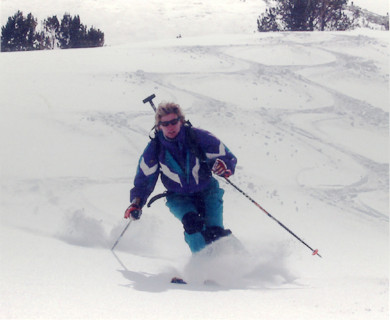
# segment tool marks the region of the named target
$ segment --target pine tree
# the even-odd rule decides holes
[[[86,40],[87,36],[86,27],[80,22],[80,18],[78,15],[73,18],[71,18],[69,28],[70,40],[69,47],[72,48],[82,48],[87,47],[87,42]]]
[[[88,47],[100,47],[104,45],[104,33],[102,32],[98,29],[97,30],[92,27],[91,27],[88,32],[87,35],[87,39]]]
[[[25,19],[22,12],[18,11],[14,16],[8,18],[7,24],[2,27],[1,44],[1,51],[19,51],[34,50],[40,48],[36,41],[37,40],[35,30],[37,25],[37,21],[30,12]]]
[[[59,31],[60,25],[59,21],[56,15],[48,18],[44,20],[43,25],[49,41],[48,46],[49,49],[55,49],[57,46],[57,39],[56,37]]]
[[[319,0],[315,9],[314,14],[317,18],[317,29],[321,31],[328,30],[345,30],[349,28],[351,22],[347,16],[343,13],[343,9],[347,6],[348,0],[321,0],[320,2]]]
[[[307,31],[311,29],[310,16],[311,18],[311,0],[289,0],[287,1],[282,1],[280,4],[280,9],[282,18],[286,26],[287,30],[300,31]]]
[[[273,31],[277,31],[281,30],[277,22],[277,14],[276,9],[271,7],[272,8],[267,9],[265,14],[257,20],[258,26],[258,31],[263,32]]]
[[[69,13],[65,13],[60,23],[56,16],[50,17],[43,21],[43,31],[35,32],[38,23],[30,12],[25,18],[22,12],[18,11],[14,16],[8,18],[7,24],[2,27],[1,42],[1,51],[16,51],[53,49],[59,46],[61,49],[76,48],[98,47],[104,45],[104,33],[97,29],[91,28],[87,31],[87,27],[82,24],[78,15],[72,18]]]
[[[91,27],[87,32],[87,27],[82,24],[78,15],[72,18],[69,14],[65,14],[62,20],[57,33],[57,39],[58,39],[60,48],[64,49],[73,48],[99,47],[104,45],[104,33]]]
[[[70,48],[70,28],[71,18],[70,14],[66,13],[65,13],[61,21],[61,23],[57,34],[57,38],[59,42],[59,45],[61,49],[65,49]]]
[[[288,31],[309,31],[318,30],[322,31],[327,30],[346,30],[352,27],[352,22],[343,12],[349,0],[275,0],[274,2],[275,6],[267,11],[258,18],[258,30],[262,32],[267,31],[274,31],[275,25],[277,25],[279,31],[285,30]],[[274,21],[270,28],[269,21]]]
[[[25,45],[26,50],[33,50],[38,48],[39,46],[40,45],[36,43],[36,35],[35,30],[37,26],[37,19],[35,19],[31,13],[29,13],[25,22],[24,26],[26,30],[26,47]]]

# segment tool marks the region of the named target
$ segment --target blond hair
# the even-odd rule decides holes
[[[158,106],[155,115],[155,125],[157,130],[162,117],[172,113],[178,115],[178,116],[183,123],[185,120],[185,116],[179,104],[178,104],[171,102],[161,102]]]

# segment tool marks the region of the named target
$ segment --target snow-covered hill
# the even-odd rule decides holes
[[[255,1],[230,1],[225,7],[220,1],[179,4],[177,0],[149,1],[159,10],[161,21],[173,21],[190,13],[205,24],[197,27],[184,24],[186,33],[166,23],[154,35],[148,21],[159,22],[143,1],[128,1],[124,8],[132,4],[137,15],[136,33],[109,32],[110,46],[97,49],[63,50],[0,54],[1,118],[0,156],[1,160],[1,273],[0,318],[35,319],[297,319],[389,319],[389,210],[389,47],[388,32],[375,31],[257,34],[233,14],[243,7],[254,13]],[[141,220],[131,224],[114,253],[109,250],[127,223],[123,218],[138,159],[146,144],[153,121],[153,110],[141,101],[152,93],[156,94],[157,100],[172,100],[180,103],[193,124],[211,131],[224,141],[239,159],[236,175],[230,179],[313,247],[318,248],[323,258],[317,257],[233,188],[221,181],[225,191],[225,224],[245,246],[247,252],[227,253],[221,260],[193,259],[183,241],[181,224],[169,213],[162,199],[145,210]],[[101,1],[58,1],[46,8],[34,0],[36,15],[42,17],[74,7],[88,26],[96,23],[104,30],[127,30],[122,23],[132,24],[131,15],[114,21],[106,18],[121,10]],[[179,274],[192,281],[186,286],[169,284],[170,277]],[[207,278],[217,279],[219,286],[206,286],[200,283]],[[202,6],[209,10],[201,15],[193,9]],[[2,0],[2,8],[11,8],[10,1]],[[90,11],[80,12],[88,3]],[[102,15],[95,15],[97,8],[102,9]],[[229,20],[229,29],[222,27]]]
[[[31,12],[39,23],[48,17],[55,15],[60,19],[66,11],[72,15],[79,15],[83,24],[89,27],[93,26],[105,32],[105,44],[109,46],[116,45],[129,44],[140,41],[153,41],[166,38],[202,36],[206,34],[250,34],[257,31],[257,18],[266,10],[268,1],[260,0],[231,0],[197,1],[170,0],[166,1],[158,0],[117,0],[113,1],[101,0],[50,0],[50,2],[39,0],[1,0],[0,7],[0,19],[1,25],[5,25],[8,18],[20,10],[26,15]],[[384,16],[389,12],[389,0],[353,0],[354,7],[364,9],[370,12]]]

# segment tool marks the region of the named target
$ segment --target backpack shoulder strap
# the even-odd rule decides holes
[[[197,136],[195,130],[193,130],[191,122],[187,120],[184,125],[186,130],[186,137],[189,144],[190,149],[193,154],[199,158],[201,162],[207,163],[207,158],[205,153],[198,141]]]
[[[152,143],[153,142],[155,144],[156,148],[156,155],[157,157],[160,151],[160,142],[157,136],[157,132],[156,127],[155,125],[150,131],[149,133],[149,137]]]

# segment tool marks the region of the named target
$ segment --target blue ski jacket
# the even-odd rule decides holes
[[[217,138],[209,132],[204,130],[183,125],[178,135],[172,140],[164,137],[163,133],[160,131],[156,133],[156,137],[149,142],[140,158],[134,182],[134,186],[130,192],[130,199],[131,203],[137,197],[141,199],[141,206],[143,206],[154,189],[159,176],[161,174],[161,180],[168,192],[173,192],[181,194],[189,194],[199,192],[207,188],[211,182],[212,176],[211,169],[216,159],[218,158],[224,161],[227,167],[233,174],[236,166],[237,160],[230,150]]]

